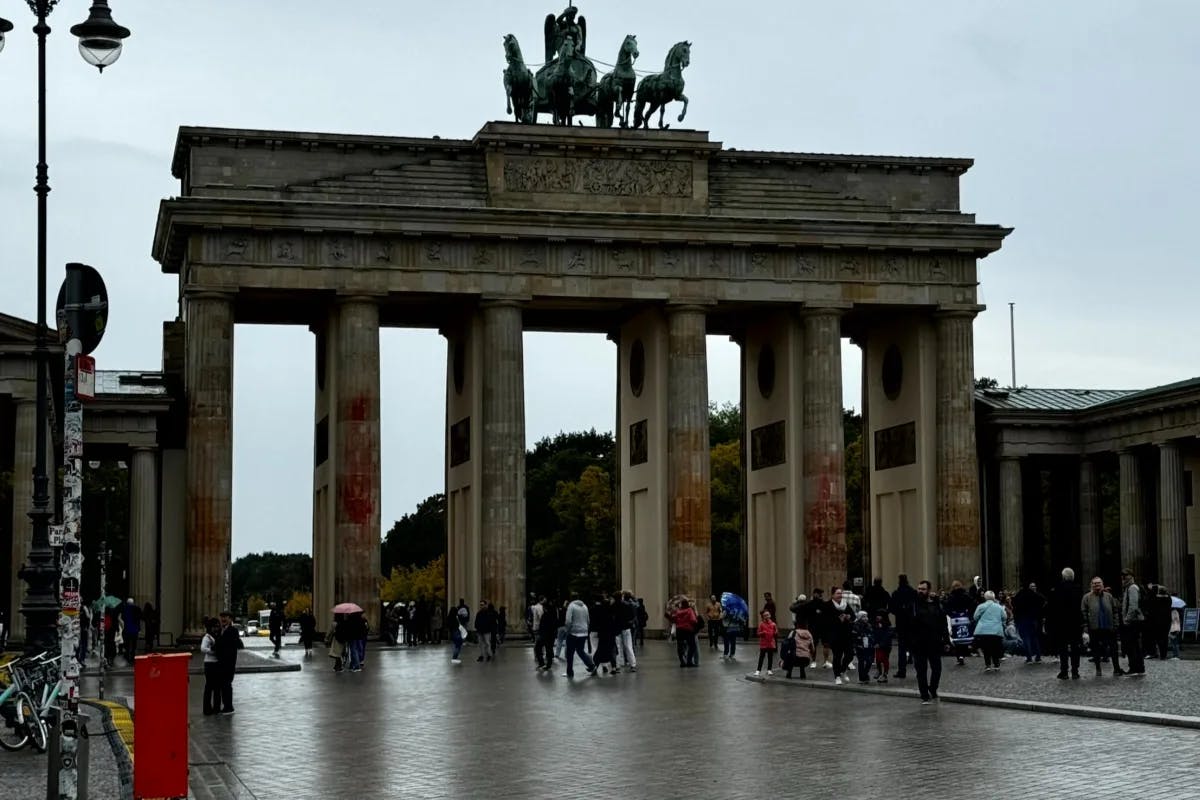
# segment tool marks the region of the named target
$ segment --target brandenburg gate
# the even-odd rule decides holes
[[[980,223],[959,208],[959,180],[971,160],[747,151],[723,147],[704,132],[487,123],[471,140],[323,134],[186,127],[180,130],[172,168],[181,192],[161,205],[153,251],[164,272],[177,276],[185,343],[186,440],[185,623],[189,630],[227,604],[231,538],[233,347],[237,323],[307,325],[313,333],[316,368],[312,531],[317,614],[346,599],[376,611],[380,534],[380,369],[406,371],[406,364],[380,364],[380,326],[437,328],[446,338],[446,480],[449,596],[523,609],[525,592],[525,426],[522,335],[525,330],[606,333],[618,346],[619,583],[646,599],[652,619],[671,594],[707,595],[711,590],[706,334],[726,334],[741,344],[746,472],[746,576],[751,596],[839,584],[846,578],[841,337],[862,347],[872,572],[927,577],[942,585],[980,573],[979,491],[973,411],[972,321],[979,312],[977,261],[1000,247],[1008,229]]]

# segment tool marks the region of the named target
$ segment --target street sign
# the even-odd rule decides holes
[[[75,357],[76,372],[75,397],[81,400],[87,400],[94,399],[96,389],[95,360],[88,355],[79,355]]]
[[[1190,633],[1197,634],[1200,623],[1200,608],[1186,608],[1183,610],[1182,633]]]
[[[93,267],[79,263],[66,264],[67,276],[59,290],[56,306],[59,320],[65,318],[70,335],[60,332],[64,337],[64,342],[72,338],[78,338],[82,347],[80,352],[85,355],[92,353],[101,341],[106,327],[108,315],[108,296],[103,279]],[[73,281],[73,308],[67,309],[67,284]]]

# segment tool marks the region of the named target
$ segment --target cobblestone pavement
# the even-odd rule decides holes
[[[1200,661],[1171,660],[1167,661],[1146,660],[1146,678],[1113,677],[1110,664],[1103,664],[1104,677],[1096,677],[1092,662],[1081,663],[1079,680],[1057,680],[1058,658],[1046,659],[1026,665],[1023,656],[1006,658],[999,672],[984,673],[982,657],[966,658],[964,666],[958,667],[954,658],[944,657],[941,688],[943,692],[1168,714],[1200,717]],[[887,688],[916,689],[914,674],[910,667],[906,680],[889,680]],[[833,682],[832,669],[809,670],[810,679]],[[857,683],[857,672],[852,672],[853,681]]]
[[[0,798],[7,800],[22,800],[45,797],[48,767],[48,756],[36,752],[29,746],[16,753],[0,751]],[[120,779],[117,763],[108,740],[104,735],[102,716],[98,710],[84,707],[83,712],[89,715],[88,729],[91,735],[89,742],[89,783],[91,800],[117,800],[120,796]]]
[[[466,663],[452,667],[445,647],[370,653],[363,673],[333,675],[328,659],[318,655],[299,673],[242,675],[235,682],[236,715],[205,718],[200,713],[200,680],[191,681],[192,797],[203,799],[232,797],[271,800],[406,798],[732,798],[814,797],[873,798],[920,789],[926,797],[981,798],[1043,796],[1126,797],[1131,790],[1185,796],[1194,786],[1193,761],[1200,748],[1200,732],[957,705],[923,706],[911,699],[830,692],[793,692],[743,681],[755,651],[749,647],[737,663],[724,663],[703,649],[701,669],[680,670],[669,643],[649,642],[639,673],[590,678],[579,669],[575,680],[535,673],[529,647],[505,647],[493,664]],[[131,692],[128,678],[112,680],[112,692]],[[304,661],[299,650],[285,647],[284,660]],[[1104,742],[1104,758],[1097,758],[1096,741]]]

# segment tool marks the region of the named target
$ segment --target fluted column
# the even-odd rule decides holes
[[[130,575],[129,579],[130,595],[140,604],[150,601],[159,607],[159,599],[156,594],[158,566],[158,477],[155,448],[150,447],[135,447],[132,452],[130,478],[130,530],[129,553]]]
[[[202,619],[227,609],[230,601],[228,579],[231,556],[232,497],[232,391],[234,328],[232,301],[228,295],[202,293],[186,296],[186,345],[185,389],[187,397],[187,519],[185,565],[185,625],[188,633],[203,633]]]
[[[1087,456],[1079,461],[1079,495],[1080,541],[1082,580],[1087,581],[1099,574],[1101,545],[1100,540],[1100,522],[1098,496],[1098,486],[1094,462]]]
[[[36,402],[32,399],[20,399],[15,404],[14,449],[14,462],[12,476],[12,528],[11,565],[10,612],[8,620],[11,625],[11,638],[15,641],[24,639],[25,617],[19,613],[27,587],[25,581],[17,578],[17,571],[26,563],[32,541],[32,519],[28,516],[32,506],[33,478],[36,450]],[[57,463],[51,458],[50,464]]]
[[[706,596],[711,592],[710,456],[709,451],[706,337],[706,316],[702,307],[681,306],[669,309],[668,326],[668,588],[670,595],[682,593],[694,599]]]
[[[1183,465],[1178,443],[1166,442],[1159,445],[1160,474],[1159,479],[1160,494],[1159,503],[1158,582],[1181,597],[1185,591],[1187,548]]]
[[[805,570],[806,589],[841,587],[847,575],[845,481],[844,474],[844,433],[842,421],[841,309],[812,309],[804,311],[803,406],[803,456],[802,460]]]
[[[1120,520],[1120,552],[1122,569],[1131,569],[1138,581],[1144,580],[1146,533],[1140,480],[1138,456],[1133,450],[1119,450]]]
[[[339,302],[336,317],[336,355],[338,362],[336,373],[335,407],[331,409],[332,422],[336,426],[333,470],[335,487],[334,540],[335,565],[334,580],[335,602],[355,602],[363,607],[373,630],[378,630],[378,621],[381,497],[379,313],[377,303],[370,298],[349,297]]]
[[[974,416],[973,311],[951,311],[936,314],[937,341],[936,472],[938,571],[938,581],[942,587],[957,579],[967,582],[981,570],[979,494]]]
[[[523,612],[526,577],[525,428],[523,370],[523,323],[521,305],[512,301],[497,301],[483,304],[482,413],[482,478],[481,582],[483,599],[493,602],[497,608],[507,605],[509,618],[516,621]]]
[[[1001,553],[1003,588],[1007,590],[1016,590],[1021,587],[1023,563],[1023,505],[1021,460],[1015,457],[1003,457],[1000,463]]]

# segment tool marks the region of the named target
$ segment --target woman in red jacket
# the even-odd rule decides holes
[[[777,625],[772,619],[769,611],[763,610],[760,615],[761,619],[757,629],[760,649],[757,668],[755,675],[761,675],[764,657],[767,661],[767,676],[773,675],[773,659],[776,645]]]
[[[679,602],[679,608],[672,614],[671,619],[676,627],[676,636],[677,652],[681,668],[696,665],[693,661],[695,648],[695,637],[701,624],[699,618],[687,599],[683,598]]]

